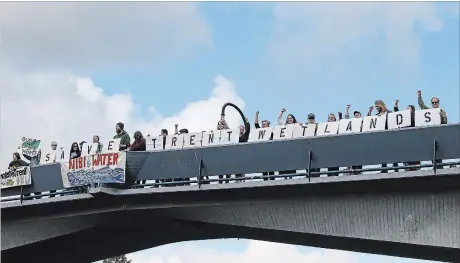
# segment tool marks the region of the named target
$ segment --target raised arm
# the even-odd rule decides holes
[[[286,110],[287,109],[283,108],[278,115],[277,119],[278,125],[283,125],[284,123],[282,120],[283,115]]]
[[[245,131],[244,136],[247,138],[249,138],[250,128],[250,124],[248,119],[246,117],[245,122]]]
[[[421,90],[419,90],[417,91],[418,97],[418,102],[419,106],[422,110],[426,109],[429,109],[429,107],[427,107],[424,103],[421,92]]]
[[[371,116],[372,114],[372,112],[374,108],[373,106],[370,106],[369,110],[367,114],[367,116]]]
[[[398,112],[399,110],[398,103],[399,105],[399,100],[395,100],[394,107],[394,112]]]
[[[259,121],[259,117],[258,119],[259,115],[259,111],[256,111],[255,115],[254,124],[256,129],[259,129],[260,128]]]
[[[178,124],[175,124],[175,131],[174,135],[179,135],[178,126]]]
[[[344,114],[345,119],[349,119],[350,118],[349,111],[351,106],[349,103],[346,107],[345,116]]]

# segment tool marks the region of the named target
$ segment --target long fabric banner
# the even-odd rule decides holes
[[[9,170],[1,172],[1,189],[20,186],[26,185],[30,185],[31,183],[31,175],[30,168],[26,166],[22,167],[19,167],[13,170]]]
[[[61,173],[63,184],[65,188],[87,185],[94,183],[125,183],[126,163],[126,152],[114,152],[112,153],[104,153],[85,156],[80,157],[61,163]]]

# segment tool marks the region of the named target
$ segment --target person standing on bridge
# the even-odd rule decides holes
[[[134,134],[134,141],[131,145],[129,149],[131,150],[129,151],[146,151],[146,143],[145,139],[140,131],[136,131]],[[146,180],[135,181],[136,184],[145,184],[146,182]]]
[[[112,138],[115,139],[120,139],[119,151],[123,151],[128,149],[130,145],[130,137],[128,133],[124,130],[124,124],[120,122],[116,124],[116,135]]]
[[[375,106],[376,112],[377,110],[376,116],[383,116],[387,114],[392,112],[390,109],[389,111],[385,103],[381,100],[376,100],[373,108],[372,106],[369,108],[369,112],[368,116],[370,116],[369,114],[371,114],[373,109]],[[396,167],[398,167],[398,163],[393,163],[393,167],[395,167],[395,172],[397,172],[400,170]],[[388,124],[386,120],[385,121],[385,129],[388,129]],[[387,166],[387,164],[382,164],[382,168],[386,168]],[[388,173],[388,170],[384,170],[380,173]]]
[[[286,110],[287,109],[283,108],[278,115],[277,120],[278,124],[281,125],[285,125],[298,123],[294,115],[292,114],[288,114],[284,123],[283,124],[282,117],[283,115]],[[292,174],[294,174],[298,171],[294,170],[286,170],[284,171],[279,171],[279,175]],[[292,179],[292,176],[288,176],[290,177],[285,177],[285,179]]]
[[[420,107],[422,110],[429,109],[431,109],[425,105],[422,97],[422,93],[421,90],[419,90],[417,91],[418,97],[418,103]],[[441,124],[447,124],[448,122],[447,115],[445,111],[441,109],[440,108]],[[440,104],[440,102],[439,98],[435,97],[434,96],[431,100],[432,107],[435,109],[439,108]]]
[[[222,130],[229,129],[229,127],[225,120],[224,116],[221,116],[221,118],[218,122],[217,126],[217,130]],[[229,183],[229,180],[227,180],[223,181],[219,180],[219,184],[225,183]],[[231,174],[226,174],[225,177],[226,179],[230,179],[231,178]],[[223,179],[224,177],[224,175],[219,175],[218,177],[219,179]]]
[[[246,118],[245,117],[244,124],[245,125],[240,125],[239,128],[239,143],[244,143],[248,142],[249,138],[250,130],[250,124],[248,119]],[[236,182],[244,182],[244,180],[245,174],[235,174]]]
[[[410,110],[411,114],[411,126],[409,127],[415,127],[415,106],[413,105],[408,105],[406,109]],[[409,162],[403,162],[404,166],[417,166],[421,164],[421,162],[419,161],[411,161]],[[394,107],[394,112],[398,112],[399,110],[399,100],[395,100]],[[405,170],[408,171],[413,171],[421,169],[419,168],[409,168]]]
[[[262,120],[262,128],[259,124],[259,112],[258,110],[255,114],[255,118],[254,123],[256,129],[265,128],[271,127],[270,126],[270,121],[266,120]],[[273,178],[274,173],[273,171],[271,172],[264,172],[262,173],[264,182],[265,181],[270,180],[275,180],[274,176]],[[269,140],[273,140],[273,137],[274,135],[272,131]]]

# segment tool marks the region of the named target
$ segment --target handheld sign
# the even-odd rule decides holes
[[[362,131],[363,132],[378,131],[385,130],[386,122],[387,118],[387,114],[383,114],[385,115],[377,116],[367,116],[363,118]]]
[[[231,130],[233,129],[227,129],[223,130],[220,130],[220,139],[219,144],[222,145],[234,144],[239,143],[239,129]]]
[[[166,136],[166,138],[165,149],[179,149],[183,147],[184,138],[182,134],[178,135],[170,135]]]
[[[273,135],[274,133],[273,140],[277,140],[288,139],[293,138],[294,126],[299,124],[286,124],[288,125],[284,125],[276,126],[273,130]]]
[[[317,136],[325,136],[336,135],[338,132],[339,124],[340,123],[336,121],[334,122],[325,122],[319,123],[317,128],[316,135]]]
[[[342,134],[357,133],[361,132],[362,125],[363,123],[363,119],[361,118],[354,118],[350,119],[343,119],[339,121],[339,132],[337,133]]]
[[[415,126],[418,127],[423,127],[427,126],[440,125],[441,123],[440,109],[438,107],[437,109],[417,110],[415,113]]]
[[[202,143],[202,138],[203,134],[199,132],[197,133],[192,133],[184,134],[184,143],[183,148],[201,147]]]
[[[315,136],[317,125],[315,124],[304,124],[302,125],[298,125],[294,126],[293,137],[294,138],[311,137]]]
[[[156,136],[150,137],[152,136],[147,136],[146,139],[146,151],[154,151],[163,150],[163,145],[164,137],[162,136]]]
[[[411,126],[411,111],[409,110],[403,110],[405,111],[393,112],[388,114],[388,120],[387,118],[388,125],[388,129],[396,129],[400,128],[409,127]]]
[[[202,146],[212,146],[219,145],[220,136],[220,132],[217,130],[218,131],[214,131],[210,130],[212,131],[203,131],[202,134]]]
[[[250,140],[248,140],[252,142],[259,141],[266,141],[270,140],[270,139],[273,129],[272,127],[268,127],[266,128],[262,128],[251,130],[250,135]]]

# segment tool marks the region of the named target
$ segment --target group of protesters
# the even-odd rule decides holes
[[[136,131],[133,137],[135,141],[131,141],[131,138],[125,130],[124,124],[120,122],[116,124],[114,139],[120,139],[119,151],[146,151],[146,140],[140,131]],[[13,159],[10,163],[8,168],[12,170],[22,166],[34,166],[40,164],[40,151],[36,156],[31,156],[23,155],[25,159],[29,160],[29,163],[21,159],[21,155],[17,151],[13,155]],[[369,108],[366,115],[371,116],[374,110],[376,110],[376,116],[380,116],[392,112],[382,100],[376,100],[373,106]],[[297,123],[304,124],[298,121],[293,114],[288,114],[284,120],[283,119],[286,109],[283,108],[278,114],[277,121],[277,125],[284,125]],[[244,124],[239,126],[239,142],[243,143],[248,141],[251,127],[246,117]],[[350,113],[351,105],[347,105],[345,109],[345,115],[338,111],[338,117],[333,113],[328,114],[327,122],[333,122],[343,119],[341,118],[350,119]],[[72,143],[69,155],[69,159],[77,158],[81,156],[83,142],[79,143]],[[182,179],[168,179],[156,181],[157,184],[176,185],[184,185],[188,184],[189,178]],[[259,123],[259,110],[255,114],[254,125],[256,129],[263,128],[268,128],[271,124],[269,120],[263,120]],[[217,122],[217,130],[230,129],[223,116]],[[98,135],[93,135],[93,142],[98,145],[96,153],[101,153],[103,146]],[[420,89],[417,93],[418,99],[418,104],[421,109],[430,109],[423,101]],[[315,113],[308,113],[306,124],[317,124]],[[362,167],[361,165],[347,167],[349,174],[358,174]],[[176,123],[174,135],[177,135],[190,133],[187,128],[178,129],[179,125]],[[431,100],[431,104],[433,108],[440,108],[440,99],[434,96]],[[263,172],[264,180],[274,180],[275,172]],[[412,126],[414,126],[415,109],[415,105],[408,105],[407,109],[411,111]],[[445,111],[440,109],[441,124],[447,124],[447,115]],[[220,175],[219,183],[228,183],[232,175]],[[165,146],[168,129],[162,129],[160,135],[163,136],[163,147]],[[331,175],[338,175],[339,167],[327,168]],[[241,182],[245,179],[243,174],[235,174],[235,182]],[[288,175],[295,174],[297,171],[279,171],[279,175]],[[353,113],[354,118],[360,118],[364,115],[356,109]],[[395,100],[393,107],[393,111],[399,111],[399,100]],[[411,161],[403,164],[414,166],[420,165],[420,161]],[[58,145],[54,140],[51,144],[51,149],[56,150]],[[312,169],[311,172],[319,175],[320,168]],[[394,171],[398,171],[398,163],[393,164]],[[145,184],[145,181],[137,181],[136,184]],[[386,163],[381,165],[386,168]],[[292,177],[286,176],[285,180]],[[273,139],[273,132],[270,138]],[[384,169],[383,173],[388,172]],[[417,168],[411,168],[412,170]]]

